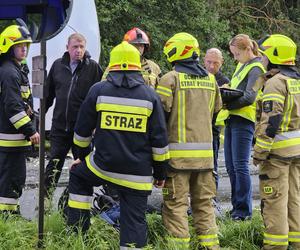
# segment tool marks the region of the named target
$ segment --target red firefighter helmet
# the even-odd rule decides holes
[[[130,30],[124,35],[123,41],[127,41],[129,43],[134,45],[135,44],[144,44],[145,46],[145,51],[149,50],[150,42],[148,35],[142,30],[138,28],[135,27]]]

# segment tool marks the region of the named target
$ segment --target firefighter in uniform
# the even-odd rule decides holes
[[[256,133],[256,141],[253,159],[255,165],[259,166],[260,191],[261,199],[261,210],[263,217],[265,226],[264,241],[264,249],[287,249],[289,244],[295,249],[300,249],[300,75],[295,66],[296,44],[289,38],[283,35],[275,34],[261,39],[258,43],[264,56],[263,60],[268,71],[264,77],[269,79],[264,84],[262,103],[262,111]]]
[[[156,63],[151,60],[145,58],[145,54],[149,51],[150,45],[150,40],[146,33],[142,30],[138,28],[135,27],[127,32],[124,36],[123,41],[126,41],[131,44],[135,46],[139,51],[141,55],[142,74],[146,84],[154,89],[157,85],[160,77],[161,77],[161,72],[160,68]],[[102,80],[104,80],[106,77],[109,71],[108,67],[104,72]]]
[[[23,62],[26,58],[29,46],[32,41],[29,32],[26,27],[15,25],[10,25],[1,33],[1,40],[0,49],[1,53],[0,60],[0,149],[0,212],[19,213],[18,200],[22,193],[22,189],[25,185],[26,171],[26,160],[25,153],[31,149],[31,144],[39,144],[39,135],[36,131],[32,120],[33,116],[32,97],[30,89],[28,77],[28,67]]]
[[[160,99],[150,87],[145,85],[141,72],[141,65],[139,51],[128,42],[124,41],[111,51],[110,57],[109,72],[106,80],[94,85],[89,92],[81,108],[75,128],[74,142],[79,148],[79,153],[82,163],[72,167],[70,172],[69,189],[70,194],[68,204],[69,208],[68,225],[77,225],[82,220],[82,230],[86,231],[89,226],[89,213],[93,191],[93,186],[107,184],[118,190],[120,202],[120,249],[140,249],[146,245],[147,237],[147,226],[145,216],[147,205],[147,197],[151,192],[154,178],[154,184],[158,187],[162,186],[164,182],[167,162],[169,157],[167,132],[163,110]],[[89,146],[95,128],[94,139],[95,151],[89,154]]]
[[[163,222],[171,236],[169,240],[180,249],[188,249],[190,240],[187,211],[189,206],[188,197],[190,193],[192,213],[200,246],[209,249],[219,249],[219,244],[212,198],[216,196],[216,187],[213,174],[212,122],[222,105],[218,86],[214,76],[199,65],[199,44],[193,36],[187,33],[177,33],[165,43],[164,53],[175,68],[163,76],[156,89],[161,98],[166,116],[169,139],[170,163],[163,192],[164,202],[162,212]]]

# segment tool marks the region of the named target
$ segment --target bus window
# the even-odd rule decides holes
[[[0,5],[0,30],[2,31],[7,25],[11,25],[13,20],[20,18],[25,21],[29,28],[29,30],[32,35],[33,40],[37,42],[43,39],[47,40],[54,36],[63,28],[69,17],[70,9],[72,4],[72,0],[29,0],[25,1],[19,0],[1,0]]]

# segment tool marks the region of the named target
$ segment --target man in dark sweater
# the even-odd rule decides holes
[[[67,50],[62,57],[56,60],[53,64],[47,78],[47,88],[48,94],[46,100],[46,111],[51,107],[55,99],[56,99],[52,122],[50,137],[51,148],[50,153],[50,159],[45,171],[45,189],[47,195],[51,194],[59,179],[66,155],[71,148],[75,160],[77,156],[73,143],[73,138],[74,128],[79,109],[89,90],[92,85],[100,80],[103,73],[98,63],[93,60],[86,49],[86,41],[83,35],[75,33],[68,38]]]
[[[219,49],[215,48],[207,49],[204,59],[205,68],[212,74],[215,76],[217,82],[219,87],[230,82],[229,78],[224,75],[223,74],[220,69],[224,61],[222,54],[222,53]],[[218,171],[217,173],[218,167],[218,154],[220,143],[220,136],[221,126],[216,126],[218,125],[213,124],[213,140],[214,162],[214,175],[216,179],[216,185],[218,189]]]

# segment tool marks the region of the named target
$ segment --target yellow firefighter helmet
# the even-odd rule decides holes
[[[200,52],[199,45],[197,39],[193,36],[187,33],[183,32],[182,33],[178,33],[176,34],[167,41],[164,47],[164,53],[167,57],[168,62],[172,62],[189,58],[195,55],[196,54],[199,58]]]
[[[296,44],[288,37],[284,35],[278,34],[274,34],[265,37],[259,40],[258,43],[260,52],[267,56],[270,62],[274,64],[285,65],[295,65],[295,61],[297,48]]]
[[[109,71],[120,71],[118,70],[127,71],[140,71],[141,69],[141,60],[139,51],[132,45],[127,42],[128,41],[124,41],[121,43],[113,48],[110,54]]]

